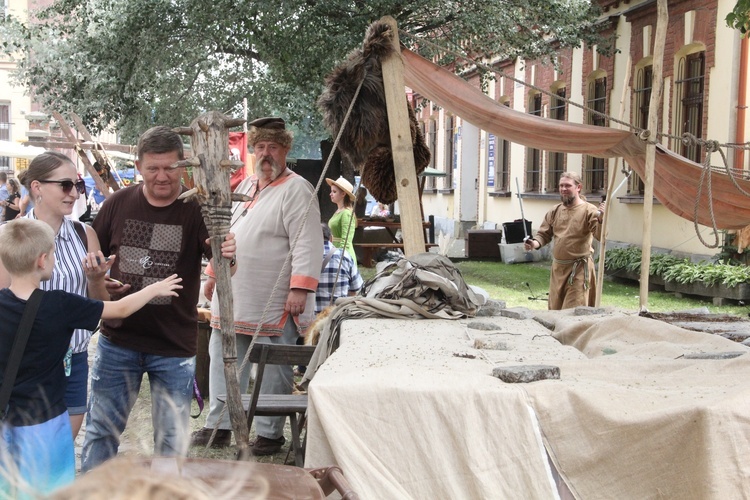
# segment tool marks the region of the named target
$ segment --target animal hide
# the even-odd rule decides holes
[[[334,136],[338,134],[360,81],[364,81],[339,143],[339,151],[362,175],[362,183],[378,201],[389,204],[396,200],[397,196],[382,75],[381,60],[393,52],[391,28],[386,23],[376,22],[369,27],[362,48],[352,51],[347,57],[325,80],[326,89],[317,101],[324,117],[324,123]],[[430,152],[412,109],[407,100],[406,105],[409,112],[412,141],[414,149],[416,173],[421,173],[430,162]]]

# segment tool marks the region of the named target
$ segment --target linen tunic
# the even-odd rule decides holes
[[[291,288],[309,290],[304,313],[297,318],[297,325],[302,329],[306,328],[313,319],[315,307],[315,295],[322,263],[323,239],[320,223],[320,213],[317,199],[310,204],[313,189],[309,182],[297,174],[290,172],[258,191],[258,177],[254,175],[244,180],[235,191],[247,194],[253,199],[248,202],[236,202],[233,207],[231,231],[235,234],[237,249],[237,269],[232,279],[232,287],[234,306],[235,333],[253,335],[261,321],[262,325],[259,336],[281,336],[289,314],[283,310]],[[211,306],[211,327],[220,328],[218,293],[214,293]],[[301,227],[301,232],[288,264],[284,265],[294,239]],[[263,313],[269,300],[270,305],[264,318]],[[278,279],[278,286],[271,296]]]
[[[554,239],[554,247],[552,251],[553,261],[551,268],[548,309],[555,310],[595,304],[595,274],[593,256],[592,238],[600,239],[601,227],[598,220],[597,207],[586,202],[574,206],[568,207],[561,203],[557,205],[547,213],[534,239],[544,246]]]

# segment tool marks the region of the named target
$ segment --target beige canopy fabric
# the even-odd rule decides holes
[[[646,143],[630,132],[611,128],[572,123],[540,117],[514,110],[497,102],[453,73],[404,48],[402,48],[405,84],[424,97],[481,129],[507,140],[529,147],[557,152],[587,154],[603,158],[622,157],[639,175],[644,176]],[[708,193],[705,187],[699,198],[699,183],[702,171],[702,166],[657,145],[654,185],[655,197],[670,210],[681,217],[693,221],[696,201],[698,205],[697,222],[703,225],[713,226]],[[729,175],[713,172],[710,179],[714,213],[717,229],[741,229],[750,224],[750,195],[743,194],[733,183]],[[745,192],[750,193],[750,180],[738,179],[738,184]]]

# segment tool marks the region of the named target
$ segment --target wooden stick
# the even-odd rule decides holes
[[[425,252],[425,240],[422,223],[417,180],[408,114],[403,75],[403,61],[401,57],[397,24],[394,18],[387,16],[380,19],[391,27],[394,52],[382,62],[382,69],[393,159],[400,213],[405,255],[409,256]]]
[[[86,153],[80,146],[80,144],[73,131],[60,113],[53,111],[52,114],[56,120],[66,138],[73,144],[73,148],[81,160],[84,166],[93,179],[97,188],[105,198],[105,199],[109,197],[111,193],[91,163]]]
[[[645,313],[648,309],[648,285],[650,272],[650,261],[654,182],[654,168],[656,147],[655,143],[658,139],[658,118],[661,106],[663,87],[663,64],[668,18],[668,9],[667,0],[657,0],[657,19],[655,37],[653,63],[652,91],[649,106],[648,129],[651,135],[646,147],[646,154],[644,188],[644,213],[642,251],[640,283],[640,311]]]
[[[606,235],[608,224],[610,210],[606,209],[603,216],[600,240],[599,260],[597,272],[595,302],[595,307],[601,306],[601,299],[605,267],[606,247]],[[619,121],[623,121],[625,109],[624,103],[629,86],[631,63],[631,57],[628,55],[624,83],[620,103]],[[606,197],[606,202],[611,202],[615,182],[615,178],[619,167],[620,158],[618,156],[615,161],[613,170],[610,175],[610,180]]]
[[[112,190],[116,191],[120,189],[119,185],[112,175],[111,172],[114,167],[98,147],[93,147],[91,151],[94,157],[99,164],[110,173],[108,176],[107,183]],[[69,113],[78,131],[86,142],[95,142],[78,115],[74,113]]]

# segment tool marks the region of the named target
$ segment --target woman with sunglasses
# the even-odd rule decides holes
[[[40,283],[43,290],[62,290],[98,300],[110,300],[105,287],[105,274],[114,261],[105,261],[96,233],[91,227],[66,217],[72,213],[74,205],[79,196],[85,193],[85,182],[79,179],[75,166],[67,156],[54,152],[46,152],[33,159],[20,179],[29,191],[34,206],[26,216],[46,222],[55,232],[55,252],[56,260],[51,280]],[[66,363],[67,387],[65,400],[70,416],[73,438],[77,436],[87,409],[88,357],[87,349],[92,332],[85,330],[76,330],[72,339],[70,363]],[[10,279],[6,271],[0,264],[0,287],[7,287]],[[83,260],[92,252],[97,258],[87,260],[98,264],[84,267]]]

